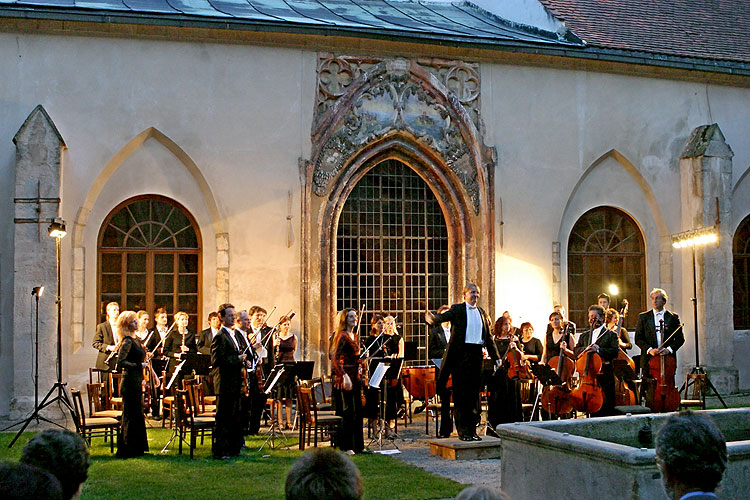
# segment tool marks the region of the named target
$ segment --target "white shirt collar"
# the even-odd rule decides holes
[[[478,306],[473,306],[467,302],[465,302],[467,309],[469,309],[476,310]]]

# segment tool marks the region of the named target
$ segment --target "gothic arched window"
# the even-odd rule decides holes
[[[371,169],[356,185],[346,201],[337,226],[336,249],[336,285],[337,310],[364,304],[368,313],[361,327],[361,336],[366,337],[372,313],[396,315],[400,333],[406,341],[419,342],[418,358],[423,363],[427,361],[426,342],[428,330],[423,318],[425,309],[436,310],[448,301],[448,238],[445,220],[437,199],[425,182],[408,166],[398,160],[386,160]]]
[[[103,321],[106,303],[113,301],[119,302],[121,310],[146,310],[152,317],[156,307],[165,307],[170,316],[178,311],[185,311],[190,317],[190,328],[196,331],[201,312],[201,239],[197,224],[186,209],[174,201],[164,197],[153,195],[133,198],[122,203],[108,215],[100,230],[98,250],[98,312]]]
[[[735,234],[733,242],[733,267],[734,329],[741,330],[745,330],[750,329],[750,214],[740,224]]]
[[[645,310],[645,247],[642,234],[634,220],[622,211],[611,207],[597,207],[586,212],[576,223],[571,232],[568,243],[568,281],[569,313],[571,319],[581,328],[587,327],[588,319],[588,306],[597,303],[597,295],[603,292],[608,293],[609,285],[614,283],[619,289],[619,294],[611,298],[611,306],[620,309],[621,299],[626,298],[630,304],[630,319],[639,312]],[[631,319],[624,324],[634,325],[635,321]]]

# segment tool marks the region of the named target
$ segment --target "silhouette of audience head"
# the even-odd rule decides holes
[[[300,456],[292,466],[287,476],[285,487],[285,500],[358,500],[362,498],[363,490],[361,478],[357,467],[346,455],[331,448],[317,448]]]

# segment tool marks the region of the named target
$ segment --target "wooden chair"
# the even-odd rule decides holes
[[[174,425],[177,425],[179,436],[178,453],[182,455],[182,443],[185,435],[188,431],[190,435],[190,458],[193,459],[194,449],[196,448],[197,434],[200,433],[201,437],[201,444],[203,444],[206,431],[211,433],[213,444],[213,436],[216,423],[214,417],[196,415],[196,405],[191,391],[176,389],[174,399],[177,409],[176,413],[179,417],[179,421]]]
[[[699,373],[688,373],[686,377],[686,382],[682,392],[680,404],[680,409],[687,408],[698,408],[705,410],[706,406],[705,402],[706,388],[707,383],[705,374]]]
[[[168,381],[166,371],[164,371],[161,376],[162,404],[162,427],[164,427],[168,418],[169,428],[172,428],[172,422],[174,402],[174,398],[166,388],[166,384]]]
[[[106,384],[106,390],[107,388],[105,409],[112,410],[122,409],[122,398],[120,394],[120,382],[122,377],[122,373],[108,372],[108,384]]]
[[[430,415],[432,415],[434,419],[435,431],[437,437],[439,430],[439,422],[441,407],[441,400],[436,391],[436,380],[434,379],[425,378],[424,381],[425,407],[425,432],[429,437],[429,429]]]
[[[77,427],[81,435],[87,442],[90,447],[92,438],[100,436],[110,440],[110,451],[114,452],[115,431],[119,429],[120,423],[117,419],[109,417],[94,417],[86,418],[80,390],[72,389],[71,391],[74,407],[74,411]]]
[[[92,417],[105,417],[114,418],[120,420],[122,415],[122,410],[106,409],[102,403],[102,384],[97,383],[91,384],[87,384],[87,392],[89,407],[89,415]]]
[[[317,447],[318,437],[320,431],[322,439],[324,429],[329,431],[341,425],[342,421],[342,417],[330,414],[319,414],[315,404],[315,396],[312,389],[304,386],[298,386],[297,391],[298,395],[297,402],[300,419],[299,432],[299,449],[304,451],[306,444],[310,445],[310,438],[312,433],[314,447]]]
[[[311,379],[308,386],[313,389],[317,403],[317,407],[318,411],[329,411],[333,410],[331,401],[327,398],[326,393],[325,382],[322,377],[317,377]]]

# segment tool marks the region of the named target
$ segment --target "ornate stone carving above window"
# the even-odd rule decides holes
[[[480,191],[477,173],[486,156],[480,137],[480,87],[479,64],[431,59],[418,60],[369,58],[320,54],[318,64],[318,87],[313,128],[313,160],[315,167],[313,178],[313,192],[319,196],[326,196],[333,180],[353,154],[363,147],[396,132],[405,132],[435,151],[443,159],[465,188],[478,214],[480,204]]]

